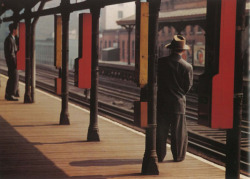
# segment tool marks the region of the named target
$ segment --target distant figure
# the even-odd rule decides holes
[[[18,32],[17,29],[17,24],[13,23],[9,25],[10,34],[6,37],[4,44],[4,51],[7,65],[8,69],[8,76],[9,78],[7,82],[5,95],[5,99],[11,101],[17,101],[19,100],[15,97],[19,97],[18,87],[18,83],[19,77],[17,69],[17,63],[16,56],[17,48],[15,36],[16,36]]]
[[[180,35],[175,35],[171,43],[166,45],[165,47],[171,49],[171,54],[167,57],[163,57],[159,59],[158,66],[158,91],[157,114],[157,151],[158,161],[161,162],[163,161],[166,154],[166,142],[168,135],[170,127],[171,129],[171,149],[174,161],[178,162],[184,160],[187,148],[188,141],[188,137],[187,133],[185,112],[186,108],[186,98],[185,96],[192,86],[193,82],[193,69],[191,65],[182,58],[182,53],[190,47],[186,45],[186,41],[184,37]]]

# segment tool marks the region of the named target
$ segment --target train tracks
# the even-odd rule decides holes
[[[139,100],[139,89],[133,84],[105,78],[106,77],[100,77],[100,85],[98,90],[99,98],[98,107],[99,105],[99,113],[108,117],[114,120],[118,120],[128,126],[142,131],[144,130],[134,126],[133,120],[134,116],[133,107],[133,103],[135,100]],[[187,116],[189,139],[189,151],[220,164],[225,164],[225,148],[226,134],[225,130],[218,130],[205,127],[197,124],[197,98],[194,94],[187,97]],[[58,72],[53,67],[44,65],[37,65],[37,87],[50,93],[54,93],[54,78],[58,77]],[[249,161],[249,128],[247,119],[244,119],[242,128],[241,157],[241,172],[248,175]],[[73,86],[74,82],[74,76],[73,72],[70,72],[69,77],[69,96],[70,100],[83,106],[89,109],[89,96],[84,95],[83,90]],[[7,74],[6,68],[2,68],[0,73]],[[24,81],[24,73],[20,73],[20,80]],[[1,62],[0,63],[3,66]]]

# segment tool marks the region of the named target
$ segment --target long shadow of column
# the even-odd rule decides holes
[[[55,166],[55,164],[45,156],[31,143],[16,131],[5,119],[0,116],[0,178],[13,178],[17,179],[22,178],[44,178],[42,179],[51,178],[69,178],[62,170]]]

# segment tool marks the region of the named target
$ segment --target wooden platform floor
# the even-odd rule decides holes
[[[40,91],[36,89],[36,102],[33,104],[23,104],[24,85],[20,84],[21,95],[20,101],[16,102],[8,101],[4,100],[6,77],[0,76],[1,80],[0,95],[0,178],[22,178],[29,179],[40,178],[44,179],[49,178],[95,178],[99,179],[116,178],[178,178],[207,179],[216,178],[220,179],[225,178],[225,171],[189,154],[187,156],[185,161],[177,163],[173,162],[170,150],[164,162],[158,164],[160,174],[157,176],[144,176],[140,174],[145,147],[145,139],[144,135],[122,126],[99,116],[99,130],[101,142],[86,142],[89,119],[89,112],[75,105],[70,104],[69,109],[71,125],[63,126],[59,125],[59,120],[61,105],[60,99]]]

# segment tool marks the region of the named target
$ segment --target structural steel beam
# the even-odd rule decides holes
[[[36,72],[36,67],[35,50],[35,30],[37,22],[39,18],[40,17],[37,17],[33,19],[31,26],[31,47],[30,51],[31,59],[31,68],[30,66],[31,70],[31,94],[32,102],[35,102],[35,92],[36,80],[35,76]],[[47,1],[42,1],[39,6],[38,11],[41,11],[44,7],[44,6]]]
[[[31,64],[31,56],[30,52],[31,46],[31,35],[30,37],[31,31],[31,20],[30,15],[29,17],[31,11],[30,9],[26,9],[25,12],[25,14],[27,14],[25,21],[26,31],[26,58],[25,63],[26,61],[25,74],[25,90],[24,99],[24,103],[32,103],[31,92]]]
[[[128,47],[127,51],[127,55],[128,65],[132,64],[131,63],[130,59],[130,55],[131,41],[131,33],[134,27],[134,25],[123,25],[123,27],[127,30],[128,34],[128,40],[127,49]]]
[[[148,126],[146,129],[146,143],[144,156],[143,160],[141,173],[144,175],[158,175],[159,173],[157,162],[156,147],[156,106],[157,103],[156,88],[157,83],[156,78],[156,73],[157,49],[157,45],[158,20],[161,0],[149,0],[149,35],[148,39],[149,43],[148,50],[148,86]]]
[[[62,100],[62,105],[60,117],[60,125],[69,125],[70,123],[69,119],[68,106],[68,99],[69,95],[68,88],[68,70],[69,50],[69,21],[70,13],[71,12],[67,11],[67,6],[69,5],[70,1],[68,0],[61,0],[61,9],[64,9],[64,11],[62,11],[62,88],[61,92]]]
[[[100,7],[94,7],[89,10],[91,10],[92,18],[92,52],[91,56],[92,60],[91,67],[91,81],[90,104],[90,122],[88,130],[87,139],[87,141],[100,141],[98,125],[98,96],[99,76],[98,56],[99,46],[99,23],[100,11]]]
[[[93,0],[91,1],[86,1],[78,3],[70,4],[67,5],[67,9],[70,13],[76,11],[87,9],[89,9],[94,6],[98,6],[102,8],[102,7],[110,5],[123,3],[132,2],[136,0]],[[63,10],[61,6],[56,7],[47,9],[41,11],[31,12],[30,16],[31,18],[40,16],[44,16],[57,14],[62,12]],[[3,18],[4,23],[5,22],[12,21],[16,19],[16,17],[12,16],[10,17]],[[26,16],[25,12],[24,14],[20,14],[17,18],[19,21],[25,18]]]
[[[236,11],[236,31],[235,36],[236,34],[235,41],[235,63],[234,86],[234,109],[233,124],[233,128],[227,130],[226,151],[226,179],[230,179],[234,178],[236,179],[240,178],[240,161],[241,155],[240,157],[241,135],[241,127],[242,113],[243,91],[243,61],[244,55],[242,41],[245,37],[244,36],[244,31],[249,29],[245,28],[246,11],[244,10],[246,6],[246,0],[237,0]]]

